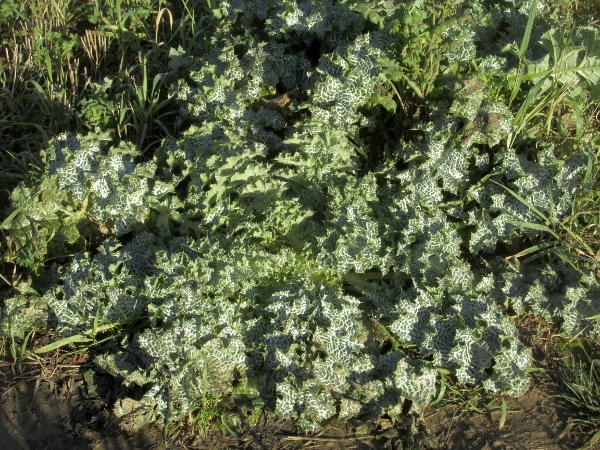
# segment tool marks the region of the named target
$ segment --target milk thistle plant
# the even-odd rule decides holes
[[[213,28],[200,57],[174,52],[172,77],[187,70],[170,88],[179,108],[180,137],[167,137],[151,156],[129,143],[119,143],[102,133],[58,135],[42,153],[45,167],[40,181],[26,180],[11,194],[17,213],[6,227],[16,259],[31,268],[59,255],[74,254],[62,267],[45,262],[53,276],[42,292],[27,290],[5,301],[1,325],[4,336],[21,336],[38,325],[51,325],[63,336],[94,338],[98,330],[122,330],[126,338],[112,340],[95,359],[99,368],[143,389],[144,394],[134,400],[147,419],[167,424],[190,414],[204,398],[246,398],[311,432],[333,419],[400,417],[433,401],[439,373],[452,374],[458,382],[516,396],[527,392],[531,352],[521,343],[509,313],[529,312],[562,325],[566,333],[598,335],[600,325],[587,319],[600,311],[600,287],[595,276],[571,254],[567,243],[539,244],[536,263],[519,265],[514,254],[551,234],[570,210],[592,162],[586,151],[560,159],[552,142],[526,136],[516,114],[536,125],[535,102],[514,83],[539,80],[538,95],[547,95],[566,84],[582,93],[597,92],[600,49],[597,31],[586,27],[560,43],[544,20],[544,10],[532,11],[532,2],[517,1],[511,7],[485,6],[485,2],[453,3],[451,20],[436,20],[448,14],[423,1],[402,2],[233,0],[220,2],[212,11]],[[501,50],[511,43],[520,44],[524,33],[547,44],[515,54]],[[436,55],[427,73],[406,69],[422,65],[424,55]],[[550,42],[570,52],[571,57],[547,51]]]

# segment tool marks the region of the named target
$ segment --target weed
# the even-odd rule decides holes
[[[123,376],[132,376],[130,357],[138,381],[182,398],[162,403],[162,418],[177,418],[165,431],[176,435],[186,426],[205,436],[210,425],[230,430],[222,404],[239,380],[253,371],[272,390],[276,414],[311,430],[341,411],[353,418],[357,398],[378,405],[393,383],[397,394],[425,404],[434,396],[436,375],[442,374],[435,406],[456,405],[458,415],[468,411],[499,411],[501,428],[509,411],[504,397],[487,394],[481,386],[517,395],[526,389],[529,356],[496,304],[541,303],[549,312],[559,292],[528,291],[516,281],[505,289],[493,285],[497,275],[506,286],[521,274],[495,271],[507,259],[533,265],[548,261],[579,270],[596,266],[600,255],[597,156],[598,53],[598,31],[588,26],[573,32],[544,24],[547,31],[536,34],[543,17],[543,2],[534,0],[526,12],[504,13],[506,25],[519,31],[519,39],[509,46],[515,67],[498,63],[504,57],[488,54],[496,66],[484,68],[476,35],[485,26],[475,21],[465,1],[327,2],[328,11],[296,11],[299,2],[265,2],[257,11],[205,0],[93,0],[26,1],[7,0],[0,8],[0,29],[5,50],[0,65],[0,131],[3,135],[0,169],[13,184],[26,180],[13,194],[15,209],[3,222],[5,261],[16,273],[1,280],[23,296],[10,299],[13,311],[21,313],[39,293],[19,288],[17,280],[47,273],[52,287],[40,291],[60,326],[71,334],[35,350],[35,355],[74,344],[91,353],[103,343],[120,338],[120,355],[109,354],[103,362]],[[368,345],[370,313],[387,325],[381,327],[393,348],[386,353]],[[591,316],[588,294],[569,285],[569,306]],[[277,108],[264,108],[265,94],[306,91]],[[554,154],[531,151],[541,140],[568,144]],[[498,250],[524,234],[530,243],[508,254]],[[195,123],[188,131],[155,150],[166,135],[176,135],[178,123]],[[30,356],[24,345],[9,341],[14,362]],[[574,162],[563,171],[562,155],[587,157],[585,170]],[[528,58],[540,35],[546,56],[536,62]],[[594,13],[593,4],[583,0],[560,12],[583,11]],[[44,183],[52,188],[40,196],[27,189]],[[44,150],[47,171],[42,174],[36,152]],[[89,244],[82,236],[99,233],[101,245]],[[481,20],[492,20],[484,4],[477,2]],[[144,352],[160,372],[135,359]],[[578,314],[570,316],[573,331],[581,322]],[[187,342],[173,344],[175,335],[186,335]],[[369,312],[357,297],[373,301]],[[341,384],[344,398],[330,388]],[[391,406],[380,413],[400,414]],[[581,177],[583,190],[572,187]],[[596,280],[585,279],[591,292]],[[51,265],[68,261],[59,271]]]
[[[128,109],[131,119],[131,126],[135,131],[137,144],[139,148],[145,148],[144,144],[148,137],[154,137],[153,131],[158,127],[168,136],[170,133],[165,124],[164,119],[176,113],[173,109],[169,110],[170,98],[161,99],[161,93],[165,92],[161,88],[163,75],[159,74],[155,75],[152,81],[149,80],[148,67],[148,55],[139,54],[139,64],[133,67],[125,73],[129,77],[135,82],[127,84],[132,86],[135,94],[131,96]],[[138,72],[137,76],[132,75],[134,71]]]
[[[217,429],[227,430],[230,434],[236,435],[229,425],[222,405],[223,400],[218,398],[211,394],[208,379],[206,365],[202,373],[202,394],[199,399],[197,405],[189,411],[187,417],[166,425],[164,429],[164,437],[165,441],[179,438],[184,439],[187,437],[199,434],[204,440],[210,427],[214,427]]]
[[[563,391],[555,396],[575,409],[577,416],[570,419],[570,427],[581,425],[595,431],[595,433],[588,443],[589,448],[600,442],[600,360],[587,357],[586,359],[574,355],[566,359],[560,370],[556,375]]]
[[[600,4],[595,0],[546,0],[545,2],[549,8],[549,13],[552,18],[564,28],[571,29],[577,26],[586,25],[590,23],[597,23],[600,18]]]
[[[446,408],[451,408],[455,410],[454,416],[459,417],[467,413],[474,412],[485,413],[499,410],[501,406],[495,405],[498,401],[502,402],[502,396],[491,394],[479,386],[470,386],[461,384],[452,376],[442,375],[440,379],[440,386],[438,396],[430,405],[434,411],[440,410]]]
[[[580,259],[586,262],[595,265],[600,264],[594,258],[594,251],[582,237],[571,229],[566,221],[557,221],[554,216],[552,194],[552,187],[548,188],[550,210],[546,213],[542,212],[532,204],[510,189],[502,185],[500,185],[514,197],[531,211],[537,215],[541,222],[530,222],[514,221],[510,222],[525,228],[545,233],[554,239],[545,240],[540,243],[522,250],[518,253],[509,257],[509,259],[527,256],[529,257],[522,262],[526,264],[530,263],[548,254],[553,254],[572,267],[577,269],[576,260]],[[558,229],[556,232],[552,228]],[[593,157],[589,154],[589,158]],[[493,180],[489,180],[497,184]]]

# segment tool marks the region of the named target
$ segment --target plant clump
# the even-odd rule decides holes
[[[335,417],[347,420],[389,416],[396,420],[434,400],[438,373],[451,373],[459,382],[518,397],[528,390],[531,353],[520,341],[509,314],[531,311],[576,335],[584,329],[594,337],[600,330],[587,319],[600,311],[600,290],[596,276],[577,267],[567,256],[542,258],[540,265],[513,265],[512,250],[534,240],[569,213],[590,162],[584,153],[560,159],[552,142],[514,138],[519,129],[510,89],[498,90],[490,80],[499,75],[513,76],[510,59],[495,58],[477,38],[489,34],[490,17],[499,16],[509,24],[507,33],[522,33],[527,16],[475,3],[474,21],[464,5],[457,6],[456,19],[431,28],[415,30],[416,19],[426,22],[421,2],[383,3],[367,12],[362,1],[221,1],[213,13],[220,23],[202,56],[174,55],[190,71],[171,86],[180,110],[178,124],[186,130],[177,137],[166,137],[151,156],[128,143],[116,143],[104,134],[58,135],[43,152],[45,170],[39,183],[27,179],[12,193],[13,206],[19,210],[10,228],[14,252],[30,267],[69,251],[76,255],[53,272],[53,282],[39,295],[28,292],[7,300],[1,323],[3,335],[22,336],[32,327],[48,322],[66,337],[117,325],[127,329],[126,338],[105,347],[95,361],[99,368],[146,392],[136,400],[149,419],[169,423],[191,414],[205,398],[250,397],[257,408],[266,408],[308,430],[316,430]],[[403,93],[394,90],[407,75],[398,75],[422,43],[418,33],[429,32],[443,57],[435,79],[409,80]],[[427,99],[427,109],[403,136],[379,132],[401,116],[408,121],[410,105],[401,103],[410,93]],[[542,77],[552,58],[527,66]],[[599,47],[587,47],[583,63],[597,60]],[[578,88],[599,84],[579,71]],[[90,249],[88,235],[95,234],[97,245]],[[592,29],[581,32],[600,43]]]

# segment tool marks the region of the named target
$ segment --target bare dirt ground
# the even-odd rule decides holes
[[[145,427],[136,433],[124,422],[115,419],[111,409],[123,388],[109,376],[96,376],[93,387],[89,383],[93,365],[82,355],[62,355],[42,361],[27,358],[18,365],[0,361],[0,450],[85,450],[248,449],[357,449],[361,450],[402,448],[398,439],[390,438],[389,430],[375,430],[369,435],[356,436],[349,427],[334,424],[317,437],[300,435],[294,427],[264,414],[255,426],[235,436],[219,431],[209,432],[207,436],[189,434],[165,441],[163,431],[157,426]],[[532,389],[520,399],[507,399],[507,413],[501,429],[499,399],[495,399],[494,407],[458,401],[437,409],[427,408],[421,414],[430,435],[425,449],[510,450],[567,450],[593,447],[585,446],[591,436],[590,431],[572,426],[570,420],[577,413],[554,397],[560,388],[551,375],[560,367],[560,358],[554,349],[551,331],[538,332],[535,323],[521,324],[521,338],[533,348],[535,366],[542,370],[532,373]]]
[[[130,435],[124,430],[111,424],[111,416],[106,407],[112,393],[107,392],[107,399],[87,395],[83,374],[74,367],[70,371],[57,376],[58,372],[54,373],[54,380],[38,382],[38,379],[28,379],[27,374],[13,376],[3,384],[0,377],[0,449],[13,450],[114,450],[137,449],[164,449],[163,436],[157,428],[148,428],[134,435]]]
[[[590,437],[585,431],[577,428],[569,428],[569,419],[572,415],[571,411],[551,397],[556,391],[556,386],[539,375],[534,375],[533,386],[527,394],[518,399],[507,399],[508,410],[504,426],[500,429],[501,411],[485,412],[472,411],[460,416],[459,408],[450,406],[438,411],[426,410],[425,421],[428,427],[437,437],[437,449],[510,450],[570,450],[583,448]]]
[[[561,392],[561,387],[557,380],[557,374],[564,370],[564,355],[557,351],[559,336],[553,334],[552,327],[530,318],[521,319],[519,326],[520,339],[533,350],[533,366],[538,370],[531,374],[531,388],[525,395],[517,399],[506,397],[507,412],[504,424],[500,427],[502,413],[498,401],[494,402],[495,407],[482,411],[464,403],[448,406],[438,410],[428,407],[423,414],[427,427],[437,439],[436,449],[505,450],[550,450],[599,449],[600,446],[589,446],[588,443],[593,435],[592,431],[572,424],[572,420],[578,412],[555,396]]]

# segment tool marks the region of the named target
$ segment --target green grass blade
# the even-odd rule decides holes
[[[42,87],[37,81],[33,80],[29,80],[29,81],[42,96],[47,99],[47,95],[43,88]]]
[[[600,442],[600,430],[594,434],[590,440],[587,445],[591,448],[595,445]]]
[[[513,104],[512,103],[518,94],[520,90],[520,87],[523,75],[523,67],[521,64],[517,69],[517,73],[515,77],[512,81],[513,84],[510,98],[509,99],[509,106]]]
[[[528,120],[523,121],[525,114],[532,104],[537,101],[540,95],[547,90],[547,88],[542,91],[542,87],[543,88],[546,81],[549,77],[549,74],[537,82],[534,87],[530,89],[527,96],[516,115],[513,122],[515,127],[518,131],[524,127],[527,121]],[[538,112],[544,107],[546,102],[544,101],[537,105],[533,112]],[[517,125],[521,124],[521,126]]]
[[[500,430],[504,427],[507,415],[507,404],[505,399],[504,397],[502,398],[501,415],[499,425]]]
[[[12,212],[0,225],[0,229],[7,229],[10,225],[14,219],[19,213],[23,207],[25,205],[21,205]]]
[[[560,240],[559,236],[548,227],[548,226],[540,224],[521,221],[513,220],[508,220],[507,222],[520,227],[531,229],[548,233]]]
[[[518,200],[526,206],[543,220],[543,222],[547,224],[549,223],[549,219],[541,212],[534,206],[527,201],[518,194],[509,188],[493,180],[489,180],[500,186],[506,190]]]
[[[53,83],[53,77],[52,64],[49,53],[47,52],[45,53],[45,57],[44,59],[48,75],[48,77],[50,81],[50,83]]]
[[[437,398],[432,402],[429,404],[432,405],[439,403],[442,399],[444,395],[446,388],[445,376],[443,374],[440,379],[440,391]]]
[[[25,355],[26,349],[27,346],[30,338],[33,332],[34,331],[30,331],[24,339],[21,348],[21,357],[23,357]]]
[[[544,249],[542,249],[537,253],[522,261],[522,264],[526,265],[531,263],[543,257],[552,253],[558,253],[562,250],[572,249],[571,247],[566,245],[560,246],[555,246]],[[561,252],[562,256],[567,253]]]
[[[571,258],[577,259],[591,264],[595,266],[600,266],[600,262],[597,261],[591,258],[577,254],[568,253],[560,251],[561,252],[556,252],[557,254],[561,254]],[[576,249],[572,247],[568,248],[574,249]]]
[[[592,177],[591,179],[592,172],[594,165],[595,159],[594,161],[594,156],[592,150],[588,150],[588,159],[586,167],[586,170],[583,181],[583,189],[587,192],[591,188],[592,182]]]
[[[31,193],[24,203],[22,204],[18,207],[7,217],[6,217],[0,225],[0,229],[7,229],[15,218],[27,204],[31,199],[39,193],[43,191],[43,189],[39,190],[37,190]]]
[[[16,343],[14,336],[11,335],[11,343],[10,347],[11,351],[11,355],[13,359],[13,363],[14,361],[16,364],[18,357],[16,347],[17,344]]]
[[[154,123],[156,123],[163,131],[166,135],[170,135],[170,131],[163,123],[163,122],[158,119],[154,119]]]
[[[206,398],[208,390],[208,383],[207,368],[206,363],[203,368],[202,376],[202,380],[203,386],[202,385],[203,391],[203,398]]]
[[[574,241],[575,241],[590,255],[594,255],[595,253],[592,249],[585,241],[583,238],[571,230],[571,229],[564,221],[560,225]]]
[[[421,89],[417,86],[415,82],[408,78],[404,73],[400,72],[399,73],[402,79],[406,82],[408,86],[412,88],[415,93],[422,99],[424,98],[424,95]]]
[[[579,101],[578,102],[576,98],[575,101],[569,101],[568,104],[571,105],[575,113],[576,123],[576,140],[580,143],[582,139],[582,135],[584,127],[583,114],[582,110],[582,106]]]
[[[34,353],[38,354],[42,353],[46,353],[70,344],[77,343],[88,343],[94,340],[90,338],[81,334],[76,334],[60,340],[49,344],[45,346],[34,350]]]
[[[537,11],[538,5],[538,0],[533,0],[532,4],[523,37],[519,51],[519,57],[523,58],[529,45],[531,33]]]
[[[551,179],[549,184],[548,185],[549,209],[550,207],[549,214],[550,223],[554,223],[555,221],[554,201],[553,197],[552,186],[552,179]]]
[[[511,105],[520,90],[521,83],[524,79],[523,73],[524,69],[522,62],[525,53],[529,45],[531,33],[537,9],[537,0],[534,0],[529,14],[528,20],[521,44],[518,54],[519,60],[519,65],[517,69],[517,75],[508,81],[512,84],[512,91],[509,100],[509,105]]]
[[[576,255],[568,255],[561,252],[555,252],[556,255],[564,262],[576,271],[580,273],[580,270],[573,262],[570,258],[572,257],[576,257]]]
[[[231,436],[238,437],[237,433],[227,424],[227,420],[225,415],[223,413],[221,416],[221,422],[224,428],[229,432]]]
[[[98,323],[100,310],[98,307],[94,318],[93,327],[92,331],[93,335],[96,335],[98,328]]]
[[[141,60],[141,66],[143,77],[143,82],[142,86],[143,94],[143,103],[147,102],[148,98],[148,74],[147,63],[148,61],[146,56],[144,55]]]
[[[514,257],[521,257],[537,252],[545,250],[552,248],[556,248],[557,244],[559,244],[555,241],[552,241],[552,242],[544,244],[540,244],[529,247],[526,249],[521,251],[514,255]]]

